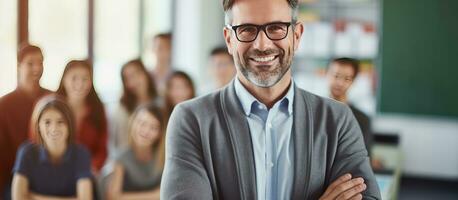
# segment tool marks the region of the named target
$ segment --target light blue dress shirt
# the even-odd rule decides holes
[[[292,80],[287,93],[283,98],[276,102],[270,110],[266,106],[251,95],[241,83],[237,77],[234,82],[235,86],[236,94],[242,105],[249,127],[253,145],[256,173],[257,194],[258,200],[271,200],[290,199],[292,190],[293,178],[294,155],[293,144],[291,136],[292,131],[293,117],[294,83]]]

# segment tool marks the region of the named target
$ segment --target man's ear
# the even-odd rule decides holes
[[[223,32],[225,40],[226,45],[229,53],[231,55],[233,55],[232,49],[232,45],[234,45],[230,42],[232,42],[231,37],[231,35],[232,31],[226,27],[224,29],[223,27]]]
[[[304,26],[302,22],[299,22],[295,24],[293,32],[294,34],[294,41],[295,39],[294,46],[294,47],[295,52],[298,48],[301,38],[302,35],[304,30]]]

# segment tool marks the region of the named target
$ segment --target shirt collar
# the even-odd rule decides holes
[[[50,160],[48,152],[44,146],[45,145],[40,145],[38,146],[39,152],[39,161],[44,163],[45,162],[51,163],[50,162]],[[72,145],[68,145],[66,150],[63,156],[63,157],[62,161],[65,162],[69,161],[71,159],[72,149]]]
[[[253,96],[241,83],[238,77],[236,77],[234,81],[234,85],[236,94],[242,105],[242,107],[244,111],[247,116],[251,113],[252,113],[252,109],[255,103],[257,104],[264,105]],[[292,114],[293,110],[292,105],[293,105],[294,95],[294,82],[291,78],[291,83],[287,93],[279,102],[280,102],[280,108],[287,108],[288,112],[288,114]]]

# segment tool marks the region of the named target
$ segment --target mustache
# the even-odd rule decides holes
[[[272,54],[276,54],[280,55],[284,54],[282,50],[276,49],[268,49],[263,51],[256,49],[249,51],[247,54],[248,57],[253,56],[267,56]]]

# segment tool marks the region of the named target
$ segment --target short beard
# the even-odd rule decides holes
[[[261,72],[257,72],[253,70],[248,65],[249,60],[244,58],[244,65],[241,63],[239,54],[235,60],[236,65],[245,78],[255,85],[262,88],[269,88],[277,84],[281,80],[291,67],[292,59],[292,53],[289,48],[287,53],[283,52],[278,58],[280,66],[273,70],[275,71]]]

